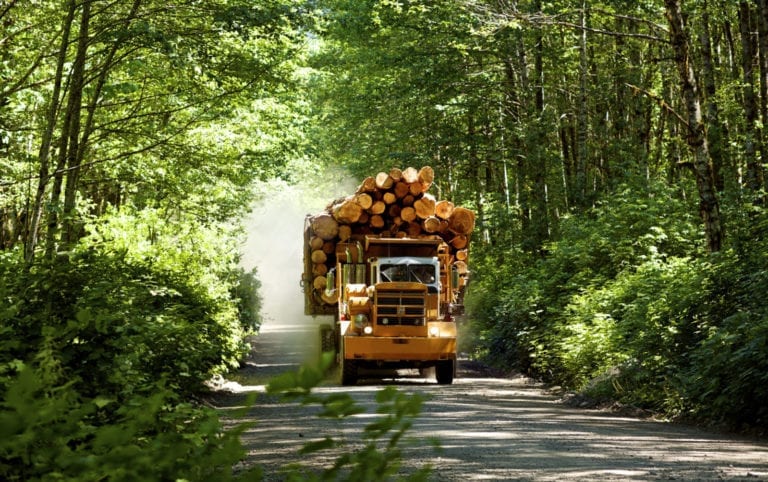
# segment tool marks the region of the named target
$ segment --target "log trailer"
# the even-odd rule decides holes
[[[452,384],[456,373],[457,330],[454,316],[460,314],[463,291],[467,281],[467,272],[458,268],[464,263],[456,261],[448,244],[441,236],[391,237],[381,234],[354,235],[342,242],[337,243],[328,260],[335,257],[335,266],[325,275],[326,285],[321,294],[306,285],[312,281],[315,264],[311,258],[312,221],[308,215],[305,225],[304,261],[305,312],[309,315],[334,315],[334,324],[321,326],[322,350],[335,352],[343,385],[355,384],[358,379],[375,377],[385,369],[415,368],[421,371],[434,367],[436,381],[440,384]]]

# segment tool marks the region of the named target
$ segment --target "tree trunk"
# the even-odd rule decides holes
[[[66,248],[76,241],[80,224],[76,218],[76,198],[82,161],[81,141],[81,119],[83,92],[85,85],[85,69],[89,44],[90,26],[90,14],[91,0],[86,0],[82,5],[80,28],[76,53],[70,87],[70,95],[68,107],[71,111],[72,120],[70,124],[67,160],[67,167],[62,226],[62,243]]]
[[[744,154],[746,162],[746,186],[755,193],[762,189],[763,181],[762,169],[758,161],[756,147],[759,143],[758,132],[756,126],[758,118],[758,109],[755,96],[754,81],[754,64],[755,52],[751,24],[752,24],[750,6],[745,0],[739,3],[739,27],[742,40],[742,72],[743,90],[742,88],[745,119],[745,131]]]
[[[680,76],[682,92],[687,112],[687,142],[693,152],[694,159],[693,165],[699,197],[700,216],[704,222],[707,248],[709,252],[715,252],[720,250],[722,246],[723,233],[717,196],[714,187],[714,176],[702,119],[700,95],[698,89],[689,49],[688,37],[684,26],[683,15],[681,9],[681,0],[665,0],[666,15],[670,28],[670,40],[674,51],[676,64]]]
[[[540,253],[543,245],[549,236],[548,202],[546,176],[548,170],[547,153],[542,149],[534,149],[537,151],[533,174],[533,195],[534,199],[532,217],[534,232],[534,253]],[[540,27],[536,32],[535,60],[534,60],[537,82],[535,97],[536,132],[537,146],[545,145],[546,128],[544,121],[544,73],[543,60],[544,54],[543,33]],[[537,12],[541,12],[541,2],[537,0],[536,4]]]
[[[768,161],[768,143],[765,134],[765,126],[768,121],[768,0],[756,0],[758,13],[757,17],[759,56],[759,90],[761,121],[758,125],[758,133],[760,141],[759,149],[763,165]],[[762,182],[766,183],[764,177]]]
[[[588,129],[587,112],[587,89],[588,75],[587,52],[587,5],[586,1],[582,1],[581,16],[581,26],[579,50],[580,59],[579,76],[580,80],[579,89],[579,104],[577,117],[578,133],[578,146],[576,160],[576,172],[575,187],[574,191],[575,195],[574,204],[581,208],[585,207],[586,203],[586,188],[587,180],[586,171],[588,151],[587,146]]]
[[[702,28],[699,38],[701,49],[703,72],[703,84],[705,97],[707,133],[713,167],[713,173],[716,189],[721,192],[725,189],[722,171],[724,160],[723,148],[725,144],[724,130],[719,119],[719,107],[716,100],[716,93],[715,72],[713,67],[709,12],[706,0],[703,5],[702,22]]]
[[[60,104],[60,96],[67,51],[71,29],[76,9],[76,1],[70,0],[68,4],[67,13],[63,23],[61,42],[58,54],[52,94],[49,103],[45,127],[42,137],[38,158],[39,165],[38,178],[38,184],[34,200],[32,211],[28,217],[29,219],[25,239],[25,261],[30,264],[34,257],[38,242],[39,234],[39,228],[43,213],[43,202],[50,177],[50,157],[54,130],[56,126]]]

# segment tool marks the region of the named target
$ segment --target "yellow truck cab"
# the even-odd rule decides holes
[[[447,245],[440,236],[424,236],[416,238],[397,238],[363,235],[338,243],[335,250],[336,265],[328,275],[325,299],[337,299],[332,344],[337,353],[342,385],[355,384],[358,379],[382,369],[413,368],[423,370],[434,367],[437,383],[452,384],[456,371],[457,330],[453,315],[465,281],[455,267]]]

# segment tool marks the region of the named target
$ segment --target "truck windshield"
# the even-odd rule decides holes
[[[416,282],[431,285],[435,283],[436,277],[436,270],[434,265],[428,264],[382,264],[380,267],[381,280],[385,282]]]

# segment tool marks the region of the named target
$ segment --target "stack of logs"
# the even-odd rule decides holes
[[[469,238],[475,223],[475,214],[471,210],[456,206],[450,201],[436,199],[428,191],[434,179],[434,170],[427,165],[418,170],[410,167],[403,170],[396,168],[365,179],[354,194],[331,202],[322,213],[310,217],[309,251],[313,268],[313,286],[315,293],[328,305],[336,301],[323,295],[326,285],[326,274],[335,264],[335,244],[349,240],[352,236],[369,234],[401,238],[439,235],[449,246],[457,267],[461,273],[466,274]]]

